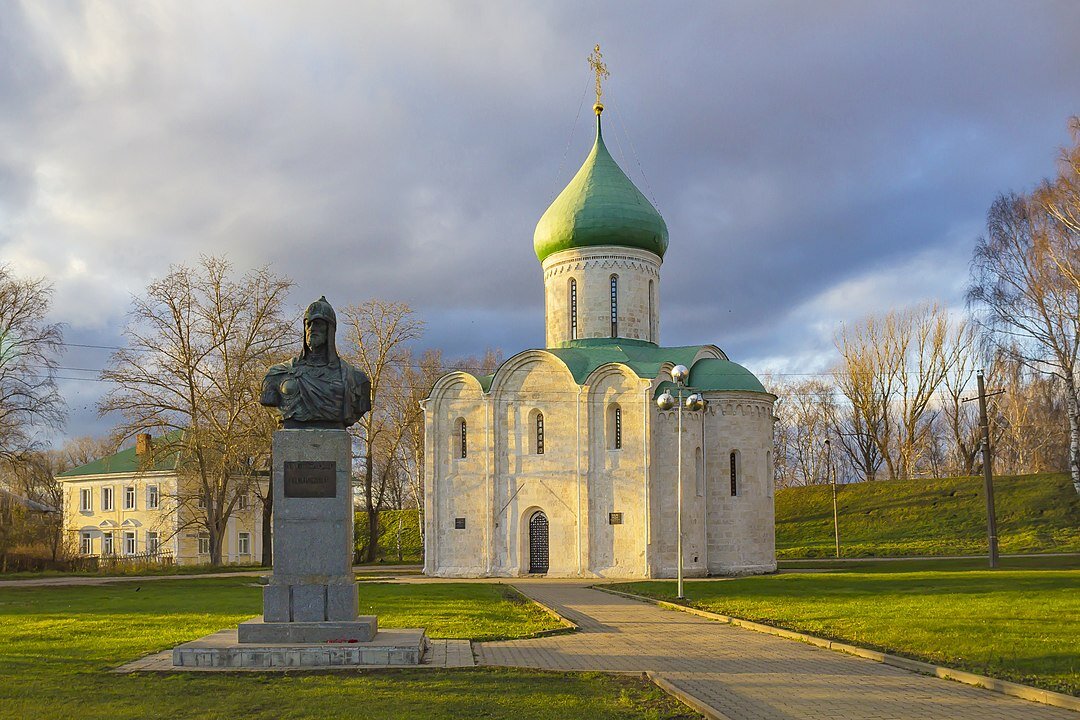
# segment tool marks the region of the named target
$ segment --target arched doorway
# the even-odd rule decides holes
[[[539,510],[533,513],[529,521],[529,573],[534,574],[546,574],[549,566],[549,525],[548,520],[544,512]]]

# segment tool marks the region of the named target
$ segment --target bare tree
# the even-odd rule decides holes
[[[839,389],[852,405],[848,431],[843,431],[844,447],[853,464],[864,467],[868,479],[873,479],[874,463],[879,457],[892,479],[911,477],[923,470],[934,442],[931,432],[936,409],[932,401],[948,370],[951,359],[945,352],[949,326],[946,311],[936,304],[928,303],[904,310],[891,311],[880,317],[870,316],[853,326],[840,328],[836,341],[842,359],[836,373]],[[867,439],[872,438],[877,452],[869,452]]]
[[[63,424],[66,408],[57,390],[55,373],[63,342],[61,325],[46,321],[53,288],[42,278],[30,279],[16,277],[6,265],[0,264],[0,460],[12,464],[40,445],[35,428],[58,428]]]
[[[977,409],[972,402],[964,402],[966,394],[970,393],[981,355],[977,328],[969,319],[965,318],[954,323],[950,329],[943,351],[946,369],[939,390],[939,401],[942,413],[941,421],[947,440],[947,464],[948,472],[966,476],[975,473],[981,442],[981,435]]]
[[[853,466],[861,470],[867,480],[874,481],[882,464],[888,459],[890,477],[895,477],[895,467],[891,460],[892,427],[889,404],[893,391],[894,374],[887,371],[886,344],[889,332],[880,319],[868,316],[863,322],[849,327],[843,325],[837,333],[835,342],[842,358],[835,373],[839,390],[847,398],[851,408],[840,436],[841,444]]]
[[[986,235],[979,239],[974,254],[968,295],[970,303],[979,311],[980,322],[1001,349],[1026,366],[1036,371],[1053,375],[1060,380],[1065,400],[1070,433],[1069,467],[1076,492],[1080,495],[1080,399],[1077,394],[1077,355],[1080,348],[1080,286],[1063,271],[1063,258],[1075,258],[1076,233],[1049,213],[1045,206],[1026,197],[1011,194],[997,197],[988,214]]]
[[[360,446],[363,467],[360,482],[368,524],[368,541],[365,545],[365,562],[373,562],[376,558],[379,534],[379,514],[387,500],[387,489],[400,469],[398,464],[409,426],[402,416],[412,411],[405,406],[408,395],[402,380],[403,370],[410,357],[407,345],[422,336],[424,325],[406,304],[373,299],[358,305],[352,305],[343,309],[341,327],[345,328],[344,354],[370,378],[372,410],[365,415],[353,430]]]
[[[233,280],[229,263],[223,259],[204,256],[196,267],[173,266],[167,276],[149,285],[145,296],[135,298],[125,333],[129,346],[114,353],[102,377],[115,384],[98,406],[101,414],[117,412],[122,418],[115,432],[120,439],[155,430],[166,438],[154,451],[179,454],[177,503],[181,528],[195,526],[208,533],[211,564],[220,564],[226,526],[241,497],[250,496],[268,463],[270,423],[258,401],[261,378],[271,360],[284,349],[290,335],[282,307],[292,283],[262,267]]]
[[[783,390],[786,394],[783,411],[786,417],[784,425],[789,435],[787,446],[789,456],[788,463],[791,473],[789,484],[811,485],[829,482],[830,478],[825,442],[831,439],[837,411],[833,384],[820,379],[809,379],[787,385]]]

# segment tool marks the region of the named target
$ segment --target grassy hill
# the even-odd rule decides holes
[[[985,504],[982,478],[965,477],[925,480],[867,482],[838,486],[839,523],[842,555],[846,557],[980,554],[987,551]],[[1080,552],[1080,501],[1066,473],[995,477],[995,493],[1000,553],[1049,552]],[[776,541],[778,558],[831,557],[834,553],[831,489],[828,485],[782,489],[776,493]]]

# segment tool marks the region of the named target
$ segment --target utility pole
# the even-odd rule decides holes
[[[977,375],[980,422],[982,430],[982,444],[983,466],[987,513],[987,526],[989,546],[989,564],[991,568],[996,568],[998,564],[998,540],[997,536],[992,466],[992,456],[990,444],[990,437],[986,406],[986,396],[983,371],[979,370]]]
[[[827,479],[831,478],[834,527],[835,549],[836,558],[840,559],[840,543],[838,525],[838,508],[837,497],[836,476],[831,464],[831,442],[827,438],[824,443],[826,448],[827,460],[826,473],[827,471]]]

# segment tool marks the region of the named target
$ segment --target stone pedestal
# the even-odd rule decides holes
[[[352,458],[351,438],[345,430],[321,429],[287,429],[274,432],[272,480],[273,504],[273,572],[263,593],[264,617],[240,624],[238,634],[239,643],[331,642],[370,641],[378,630],[375,616],[357,617],[358,593],[352,570],[353,543]]]
[[[413,665],[421,662],[428,645],[423,629],[409,629],[378,632],[376,616],[358,616],[358,592],[352,569],[353,544],[352,457],[351,439],[345,430],[291,429],[276,431],[273,438],[273,572],[263,593],[264,616],[240,624],[236,630],[225,630],[173,649],[173,666],[179,668],[249,668]]]

